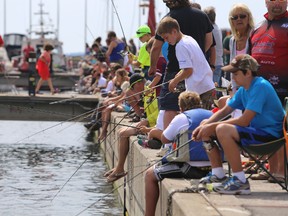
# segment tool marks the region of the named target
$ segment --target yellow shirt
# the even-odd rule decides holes
[[[145,66],[150,66],[150,56],[148,52],[146,50],[146,41],[140,48],[139,52],[139,56],[138,56],[137,60],[141,65],[142,69]]]

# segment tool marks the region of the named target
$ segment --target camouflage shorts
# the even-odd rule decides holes
[[[216,93],[215,89],[211,89],[213,90],[210,90],[200,95],[201,100],[202,102],[202,106],[204,109],[211,110],[212,108],[212,103],[213,105],[215,98],[216,100]]]

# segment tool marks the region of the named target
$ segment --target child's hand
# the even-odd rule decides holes
[[[145,126],[140,126],[139,130],[142,134],[146,134],[147,133],[150,131],[149,128],[148,128]]]
[[[172,79],[169,84],[169,90],[170,92],[174,92],[176,87],[178,83],[178,82],[175,81],[175,79]]]

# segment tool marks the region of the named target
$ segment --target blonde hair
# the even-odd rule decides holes
[[[200,108],[202,107],[201,102],[201,100],[199,94],[195,92],[189,91],[185,91],[180,94],[178,98],[179,103],[179,107],[180,107],[182,111],[184,111],[192,109]]]
[[[254,29],[254,20],[251,12],[247,5],[241,3],[237,3],[236,5],[235,3],[229,13],[229,21],[231,29],[232,34],[236,40],[239,40],[240,38],[239,32],[236,30],[234,25],[233,24],[233,20],[232,22],[231,18],[237,10],[240,10],[247,14],[248,18],[248,28],[246,30],[246,36],[250,36],[249,35],[252,29]]]

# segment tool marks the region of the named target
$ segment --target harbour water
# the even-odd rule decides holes
[[[121,215],[122,210],[116,194],[106,195],[113,190],[112,185],[107,184],[102,176],[106,169],[105,164],[97,149],[94,144],[85,141],[86,131],[82,123],[68,122],[63,123],[57,122],[23,121],[0,121],[0,215],[11,216],[72,216],[82,212],[80,215],[86,216],[95,215],[100,216],[117,215]],[[93,155],[84,163],[85,159],[90,156],[93,151]],[[74,176],[73,174],[81,165],[81,167]],[[61,188],[67,181],[67,183],[61,190]],[[73,175],[69,182],[68,180]]]

